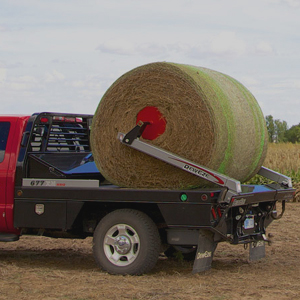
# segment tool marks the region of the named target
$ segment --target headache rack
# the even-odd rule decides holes
[[[88,115],[80,115],[49,113],[41,113],[36,116],[32,129],[29,152],[77,152],[90,152],[89,135],[92,117]]]
[[[92,122],[93,115],[77,114],[67,114],[47,112],[33,114],[29,119],[23,136],[18,160],[17,171],[22,173],[22,178],[65,178],[76,179],[97,178],[103,179],[92,160],[90,144],[90,129]]]

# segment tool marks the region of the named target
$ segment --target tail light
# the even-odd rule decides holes
[[[219,208],[218,206],[217,211],[219,218],[223,217],[222,216],[222,213],[220,207]]]
[[[220,208],[220,207],[215,208],[213,207],[212,206],[211,213],[214,220],[218,220],[217,219],[222,217],[222,212]]]
[[[50,120],[46,117],[41,117],[40,122],[43,123],[48,123],[49,121]]]
[[[216,220],[217,219],[217,215],[215,209],[213,208],[212,207],[211,212],[214,220]]]
[[[58,116],[54,116],[53,119],[55,121],[62,122],[73,123],[77,122],[75,123],[81,123],[83,122],[82,118],[76,117],[70,117]]]

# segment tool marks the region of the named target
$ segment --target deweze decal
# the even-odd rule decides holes
[[[208,178],[208,174],[202,170],[191,166],[187,164],[185,164],[183,168],[189,171],[199,175],[202,177]]]

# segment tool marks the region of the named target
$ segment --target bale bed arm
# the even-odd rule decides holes
[[[148,124],[148,123],[140,121],[133,129],[126,134],[122,133],[118,133],[118,138],[120,142],[124,144],[151,156],[183,170],[220,186],[228,189],[225,198],[225,202],[230,202],[232,195],[238,194],[242,192],[241,185],[240,181],[236,180],[225,175],[219,173],[201,165],[195,163],[158,147],[154,146],[144,142],[139,139],[143,131]]]
[[[160,148],[144,142],[139,139],[145,129],[150,123],[139,121],[135,127],[127,133],[118,133],[118,138],[121,143],[151,156],[181,169],[222,187],[227,188],[227,192],[224,195],[222,201],[230,203],[233,196],[240,195],[242,192],[242,187],[241,182],[225,175],[186,159]],[[275,182],[279,183],[282,187],[292,188],[291,178],[264,167],[261,167],[258,174]]]
[[[289,188],[292,188],[292,182],[290,177],[284,175],[267,168],[262,166],[260,170],[259,170],[257,174],[262,176],[273,181],[278,183]]]

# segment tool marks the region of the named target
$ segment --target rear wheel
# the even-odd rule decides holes
[[[112,274],[122,274],[139,275],[150,271],[155,265],[159,256],[160,246],[160,237],[155,223],[145,214],[139,211],[131,209],[121,209],[112,212],[105,216],[99,223],[96,228],[94,233],[93,246],[94,255],[97,263],[102,269]]]

